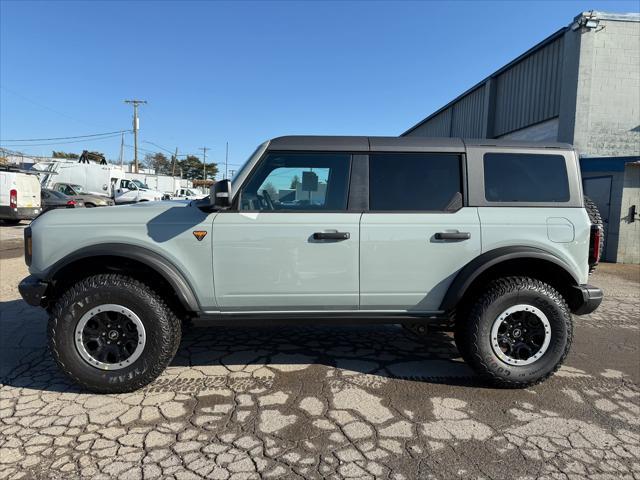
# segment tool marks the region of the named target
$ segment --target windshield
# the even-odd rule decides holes
[[[232,184],[235,184],[237,181],[242,179],[248,173],[247,170],[249,165],[253,164],[257,156],[261,156],[269,142],[265,142],[256,148],[256,149],[245,163],[240,168],[233,176],[231,180]]]
[[[81,186],[76,184],[72,184],[74,185],[71,185],[74,191],[78,194],[85,194],[89,193]]]
[[[41,191],[48,193],[48,194],[61,200],[66,200],[68,199],[67,195],[64,194],[60,192],[52,190],[45,189]]]
[[[146,189],[150,189],[149,188],[147,185],[136,179],[135,179],[130,182],[134,183],[138,188]]]

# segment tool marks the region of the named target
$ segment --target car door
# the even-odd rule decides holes
[[[118,203],[128,203],[137,201],[138,197],[138,191],[137,187],[134,183],[127,179],[120,179],[115,192],[115,201]]]
[[[359,302],[358,261],[360,212],[347,212],[347,203],[351,156],[346,153],[325,153],[269,152],[264,156],[244,182],[236,196],[234,207],[217,215],[213,225],[213,249],[214,279],[217,302],[221,311],[297,311],[356,310]]]
[[[437,311],[448,288],[458,271],[481,252],[480,224],[477,209],[464,206],[463,159],[459,153],[372,153],[369,157],[369,210],[363,214],[361,222],[361,282],[360,309],[366,310],[426,313]]]

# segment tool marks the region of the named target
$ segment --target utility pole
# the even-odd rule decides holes
[[[225,174],[224,179],[228,179],[228,153],[229,151],[228,146],[228,142],[226,142],[226,146],[225,163]]]
[[[172,164],[172,176],[175,176],[175,167],[177,162],[178,154],[178,147],[176,147],[176,149]]]
[[[124,160],[124,134],[123,132],[121,137],[120,156],[119,161],[121,168],[122,168]]]
[[[203,150],[203,180],[206,180],[206,153],[209,148],[207,147],[203,147],[199,149],[202,150]]]
[[[138,138],[137,134],[139,126],[138,115],[137,111],[138,105],[142,104],[146,104],[147,102],[143,100],[137,100],[125,100],[125,103],[132,104],[134,109],[133,120],[134,144],[134,165],[135,173],[138,173]]]

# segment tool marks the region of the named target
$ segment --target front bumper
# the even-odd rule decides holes
[[[601,303],[603,298],[603,291],[599,288],[589,285],[579,285],[574,287],[574,304],[571,312],[576,315],[585,315],[591,313],[596,310]]]
[[[34,306],[41,306],[43,300],[46,296],[46,294],[49,284],[39,279],[32,275],[30,275],[22,280],[18,286],[19,293],[28,304]]]

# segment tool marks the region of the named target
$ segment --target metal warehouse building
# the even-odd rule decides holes
[[[420,136],[517,139],[539,141],[556,141],[573,143],[579,153],[585,193],[597,203],[605,221],[606,248],[605,260],[640,264],[640,15],[589,12],[578,15],[571,24],[550,36],[405,132],[402,136]]]

